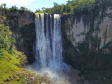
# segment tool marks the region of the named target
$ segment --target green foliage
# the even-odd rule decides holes
[[[45,82],[46,84],[50,84],[50,82],[48,78],[44,76],[45,77],[42,77],[36,74],[29,71],[27,71],[24,69],[19,67],[22,67],[22,64],[26,63],[26,56],[22,53],[15,50],[14,52],[16,53],[12,54],[8,53],[4,48],[2,51],[2,56],[3,54],[4,58],[0,59],[0,84],[32,84],[30,83],[35,84],[40,84],[41,82]],[[31,78],[33,77],[34,79]],[[0,53],[1,55],[1,51]]]
[[[10,8],[8,8],[7,9],[6,4],[2,4],[1,6],[0,4],[0,12],[2,12],[2,14],[6,13],[4,14],[11,13],[20,13],[27,12],[25,13],[33,12],[28,9],[22,6],[21,5],[20,10],[17,6],[13,6]]]
[[[20,62],[20,60],[24,60],[25,59],[21,57],[21,53],[16,51],[15,50],[16,54],[15,53],[13,54],[8,53],[5,49],[2,49],[0,52],[0,57],[2,52],[2,56],[5,58],[0,59],[0,84],[4,83],[2,84],[6,83],[7,84],[22,84],[23,80],[25,81],[23,82],[28,82],[23,78],[25,78],[22,72],[24,71],[22,70],[26,71],[24,69],[17,67],[21,65]],[[19,55],[19,59],[18,57]],[[27,73],[29,73],[28,71]]]
[[[19,68],[23,66],[24,66],[27,61],[27,59],[25,55],[23,53],[19,52],[15,49],[13,47],[16,40],[15,39],[12,35],[12,33],[8,25],[8,23],[4,22],[6,23],[1,23],[0,26],[0,84],[22,84],[26,83],[24,84],[28,83],[29,84],[30,82],[34,84],[37,84],[38,80],[37,82],[37,78],[39,78],[38,76],[33,73],[30,72],[23,69],[24,68]],[[35,77],[35,80],[31,80],[31,77]],[[26,76],[27,80],[25,78]],[[47,79],[45,80],[44,78],[45,82]]]
[[[44,9],[43,11],[43,7],[41,11],[40,9],[35,11],[38,13],[49,13],[64,14],[75,14],[73,15],[87,14],[93,15],[93,13],[96,17],[97,16],[99,12],[103,7],[103,9],[109,6],[111,6],[112,2],[112,0],[68,0],[66,4],[65,5],[63,4],[59,5],[59,4],[54,2],[54,7],[50,8],[44,8]]]
[[[44,12],[52,13],[65,14],[63,13],[73,14],[87,10],[89,10],[87,11],[91,10],[92,7],[95,1],[96,0],[71,0],[73,1],[68,1],[66,5],[62,4],[63,5],[60,5],[54,2],[54,7],[52,8],[45,8],[44,11],[40,11],[43,12],[46,13]],[[36,12],[38,12],[37,10]]]
[[[3,24],[1,24],[0,27],[0,49],[5,48],[7,50],[9,50],[11,46],[11,40],[12,42],[11,38],[12,36],[8,26],[6,26]]]
[[[26,8],[22,6],[23,7],[19,7],[21,8],[17,11],[22,12],[32,12]]]
[[[16,44],[15,46],[14,44],[16,41],[12,34],[12,32],[17,31],[15,32],[21,31],[22,35],[22,37],[19,37],[24,39],[26,44],[25,48],[28,48],[28,50],[25,51],[28,51],[28,54],[31,53],[29,49],[33,49],[32,48],[33,43],[32,40],[32,35],[34,35],[35,29],[34,25],[35,27],[35,24],[34,23],[26,26],[21,28],[23,28],[22,30],[19,26],[18,28],[18,23],[17,23],[15,28],[15,25],[9,23],[14,23],[11,21],[18,21],[16,20],[15,20],[15,16],[12,15],[14,14],[21,13],[18,15],[23,14],[24,14],[28,12],[30,11],[23,7],[20,8],[22,9],[18,9],[16,6],[12,6],[12,8],[7,9],[6,7],[5,9],[5,6],[1,7],[0,7],[0,84],[32,84],[30,83],[35,84],[39,84],[43,82],[47,83],[45,84],[50,84],[49,81],[50,80],[46,77],[41,77],[36,74],[30,72],[25,70],[25,69],[19,67],[23,67],[26,64],[27,60],[27,59],[24,53],[18,52],[15,48]],[[29,46],[29,45],[31,41],[32,45]],[[13,14],[10,16],[8,16],[8,14]],[[32,56],[31,58],[33,59]],[[23,13],[24,11],[25,13]],[[33,26],[33,30],[32,28]],[[33,80],[32,78],[33,76]],[[29,33],[26,33],[27,32]]]
[[[13,46],[16,41],[12,34],[12,33],[9,27],[7,22],[4,23],[4,22],[0,24],[0,59],[4,58],[3,51],[5,50],[10,53],[13,53],[13,49],[14,51]]]
[[[0,59],[1,61],[4,57],[3,53],[4,49],[1,49],[0,52]]]

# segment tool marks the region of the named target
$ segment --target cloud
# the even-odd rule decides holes
[[[30,3],[31,3],[35,0],[0,0],[0,4],[6,3],[8,5],[30,5]]]

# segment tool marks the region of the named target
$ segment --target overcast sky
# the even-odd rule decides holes
[[[24,6],[25,7],[29,9],[34,12],[36,11],[34,10],[41,9],[43,7],[50,8],[48,7],[53,7],[53,2],[55,2],[60,4],[64,4],[67,3],[65,2],[69,0],[1,0],[0,0],[0,4],[6,3],[7,7],[10,7],[16,5],[18,7]]]

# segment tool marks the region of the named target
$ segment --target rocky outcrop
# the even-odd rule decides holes
[[[9,12],[11,13],[6,13],[7,20],[9,20],[9,25],[13,35],[14,36],[16,40],[15,47],[17,50],[25,53],[27,57],[29,63],[33,63],[34,59],[33,52],[33,46],[35,39],[35,14],[33,13],[22,12],[22,13],[17,12],[13,13],[15,12]]]
[[[78,43],[86,40],[86,38],[85,38],[87,34],[87,33],[91,32],[91,34],[95,39],[95,35],[96,36],[101,40],[99,46],[101,48],[103,48],[106,44],[112,40],[112,27],[111,29],[112,25],[112,11],[111,7],[107,9],[104,17],[102,19],[101,16],[101,12],[100,12],[98,17],[94,20],[93,21],[92,20],[90,15],[84,15],[77,17],[79,16],[75,16],[69,15],[66,17],[66,15],[62,17],[64,22],[62,23],[63,27],[63,31],[64,31],[67,37],[67,39],[69,39],[71,41],[74,46],[74,48],[77,44]],[[92,28],[93,25],[93,30],[91,30]],[[88,46],[91,47],[91,46],[92,45]],[[92,21],[93,23],[91,23]]]
[[[101,9],[98,15],[99,16],[93,16],[89,14],[81,15],[62,15],[61,20],[62,18],[62,25],[63,43],[63,47],[64,51],[63,52],[64,60],[68,63],[75,67],[80,67],[80,70],[83,65],[84,65],[84,68],[87,63],[94,62],[95,60],[99,60],[96,62],[95,63],[97,64],[90,65],[88,65],[92,67],[94,65],[98,64],[98,67],[104,64],[102,63],[103,59],[100,59],[100,57],[103,53],[103,55],[111,54],[112,50],[112,27],[112,7],[109,7],[105,10]],[[6,16],[9,21],[11,30],[12,30],[13,35],[16,39],[16,43],[15,43],[17,50],[24,52],[28,57],[30,63],[31,61],[31,64],[34,60],[33,53],[33,45],[35,42],[35,19],[34,21],[35,16],[34,13],[28,13],[24,12],[22,13],[6,13]],[[92,62],[91,58],[94,59]],[[93,56],[94,55],[96,56]],[[105,57],[104,58],[105,60]],[[88,61],[90,62],[87,62]]]
[[[91,61],[91,62],[95,62],[96,59],[97,61],[98,60],[95,65],[99,64],[99,66],[103,66],[104,59],[97,58],[97,57],[101,55],[101,53],[103,54],[102,56],[107,54],[111,54],[112,52],[112,32],[112,7],[109,7],[105,10],[102,9],[99,13],[97,17],[94,17],[90,15],[63,15],[62,18],[62,22],[63,38],[64,36],[63,41],[65,45],[64,50],[65,48],[65,53],[64,53],[66,60],[65,58],[66,62],[68,59],[68,63],[71,64],[75,63],[75,65],[72,65],[76,67],[76,64],[80,65],[80,67],[84,65],[85,68],[84,62],[89,63],[90,60],[94,60],[95,61]],[[93,52],[95,56],[94,57],[91,57],[93,55]],[[69,45],[74,45],[71,47],[67,45]],[[89,55],[90,55],[91,55],[90,58]],[[93,66],[91,65],[90,65],[91,67]],[[65,42],[68,41],[70,42]],[[96,58],[94,58],[95,57],[96,55]],[[110,61],[109,59],[108,61]],[[89,62],[86,62],[87,61]]]
[[[28,25],[33,22],[35,22],[35,14],[33,13],[29,13],[25,12],[21,13],[17,12],[15,13],[11,12],[13,13],[6,13],[6,15],[8,18],[9,20],[10,18],[10,22],[12,22],[13,27],[15,25],[21,27],[27,25]]]

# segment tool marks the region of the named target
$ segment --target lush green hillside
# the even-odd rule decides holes
[[[32,84],[30,83],[37,84],[41,84],[39,83],[44,82],[49,83],[49,82],[48,78],[44,77],[44,76],[42,77],[32,72],[28,71],[26,71],[26,70],[22,68],[25,64],[26,60],[27,62],[26,56],[22,53],[15,50],[15,52],[11,53],[13,54],[7,52],[6,50],[1,50],[0,56],[4,57],[0,59],[0,84]]]
[[[14,49],[15,38],[13,37],[11,32],[7,21],[5,21],[4,16],[0,16],[1,20],[2,19],[0,23],[0,83],[10,82],[11,80],[11,83],[15,83],[17,84],[21,82],[19,81],[24,78],[19,78],[20,77],[16,74],[19,72],[22,72],[24,69],[18,67],[21,66],[20,62],[24,64],[25,64],[26,60],[26,56],[24,55],[22,55],[22,53],[16,51],[16,49]],[[23,74],[18,74],[21,75]],[[18,80],[19,82],[17,82]]]

